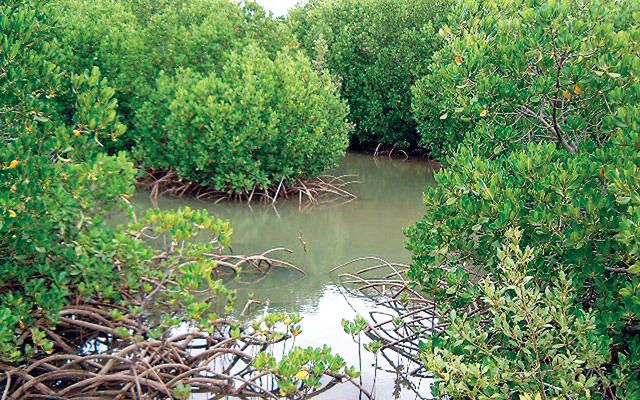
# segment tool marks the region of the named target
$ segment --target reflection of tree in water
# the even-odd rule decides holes
[[[349,189],[359,197],[356,201],[342,205],[326,204],[301,210],[297,201],[279,201],[276,208],[268,205],[226,202],[218,204],[190,199],[161,198],[158,205],[162,208],[174,208],[186,204],[194,208],[207,208],[210,214],[231,220],[234,231],[231,248],[235,254],[255,254],[272,247],[286,247],[295,251],[284,260],[303,267],[308,275],[299,281],[296,276],[281,271],[271,274],[257,285],[245,288],[244,292],[255,292],[258,298],[269,298],[271,305],[294,311],[301,304],[309,304],[317,301],[325,285],[333,282],[326,271],[333,266],[350,259],[366,255],[373,255],[405,262],[409,260],[409,254],[404,251],[402,229],[420,217],[422,213],[421,192],[429,185],[433,184],[432,169],[422,162],[391,160],[385,157],[373,158],[364,155],[352,154],[344,158],[341,166],[331,173],[338,175],[355,173],[360,184],[355,184]],[[141,198],[138,203],[143,207],[146,199]],[[308,249],[305,253],[303,241]]]
[[[296,201],[280,201],[275,208],[265,204],[227,203],[214,204],[195,200],[160,199],[160,207],[172,208],[187,204],[193,208],[207,208],[210,214],[231,220],[234,233],[231,246],[234,254],[254,254],[273,247],[287,247],[295,251],[283,259],[303,268],[307,274],[303,277],[294,271],[276,269],[258,282],[251,282],[251,277],[244,275],[242,279],[250,283],[244,284],[232,283],[228,284],[240,288],[238,304],[243,304],[253,291],[257,300],[269,299],[260,309],[254,305],[254,311],[267,309],[271,312],[302,312],[307,322],[323,316],[315,316],[328,310],[319,307],[329,287],[337,278],[337,274],[328,273],[330,268],[351,259],[372,254],[383,258],[408,262],[411,256],[404,250],[402,229],[422,216],[421,192],[433,183],[432,170],[424,164],[410,161],[402,162],[381,158],[375,159],[359,155],[349,155],[335,174],[356,173],[360,182],[349,189],[359,197],[355,202],[339,205],[328,204],[301,210]],[[391,398],[393,385],[403,399],[410,393],[411,398],[422,398],[427,390],[415,376],[422,373],[415,364],[391,351],[389,346],[381,350],[379,368],[385,379],[385,395]],[[377,305],[370,301],[365,310],[358,311],[369,320],[383,322],[384,318],[394,319],[388,315],[402,315],[402,309],[389,309],[389,304],[384,303]],[[336,338],[329,338],[324,334],[304,329],[303,341],[324,339],[330,346],[336,346],[335,341],[345,341],[337,320]],[[396,336],[388,337],[390,343],[409,334],[406,327],[389,330]],[[357,273],[358,265],[343,267],[340,272]],[[342,314],[344,310],[333,307],[331,313]],[[407,349],[407,354],[416,354],[413,349]],[[344,303],[335,307],[349,307]],[[308,249],[305,253],[303,241]]]
[[[343,286],[351,295],[359,295],[375,301],[375,306],[366,311],[366,317],[359,317],[363,324],[362,331],[371,342],[362,346],[376,353],[376,357],[383,357],[392,369],[381,369],[396,375],[394,391],[394,396],[399,396],[403,387],[414,392],[419,399],[428,398],[421,395],[419,386],[413,383],[416,378],[430,378],[420,359],[420,339],[444,330],[446,326],[439,323],[439,318],[435,302],[425,297],[418,291],[414,289],[406,276],[408,266],[389,262],[375,257],[367,257],[354,260],[334,268],[334,272],[339,272],[351,263],[361,266],[356,273],[342,272],[339,276]],[[395,354],[398,361],[394,362],[391,357]]]

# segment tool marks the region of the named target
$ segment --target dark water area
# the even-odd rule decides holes
[[[362,366],[363,386],[374,393],[377,399],[406,399],[429,398],[428,381],[416,379],[405,381],[401,372],[416,368],[410,362],[388,350],[376,360],[373,355],[363,350],[360,359],[357,346],[349,335],[344,332],[341,325],[342,318],[353,319],[358,314],[370,321],[370,312],[376,309],[375,302],[345,290],[339,283],[337,274],[329,272],[332,267],[360,257],[376,256],[397,263],[410,263],[410,253],[404,249],[403,229],[418,220],[423,215],[422,194],[426,187],[433,185],[433,165],[417,161],[401,161],[350,153],[331,174],[355,174],[358,182],[348,189],[359,198],[349,203],[327,203],[311,207],[301,207],[297,199],[279,201],[276,205],[223,202],[218,204],[185,198],[161,197],[157,205],[163,209],[187,206],[200,209],[204,208],[217,217],[231,220],[234,231],[231,248],[235,254],[256,254],[270,248],[285,247],[293,250],[292,254],[275,255],[305,270],[305,277],[292,271],[281,271],[271,274],[255,285],[236,284],[241,304],[250,292],[263,303],[254,310],[253,316],[269,313],[288,312],[301,314],[303,333],[296,338],[295,345],[303,347],[327,345],[344,357],[349,365]],[[340,385],[317,397],[321,399],[359,399],[358,391],[349,384]],[[147,194],[140,193],[133,202],[139,208],[151,207]],[[354,271],[358,264],[340,271]]]

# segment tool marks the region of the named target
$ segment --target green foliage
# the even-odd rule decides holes
[[[1,5],[0,10],[0,26],[1,32],[0,51],[1,101],[1,109],[3,120],[2,129],[15,124],[21,124],[26,116],[40,120],[46,119],[45,115],[54,115],[60,106],[50,98],[57,98],[63,92],[62,88],[64,77],[55,61],[59,48],[53,39],[52,28],[43,12],[34,6],[16,7]],[[41,79],[32,79],[37,76]]]
[[[419,122],[424,143],[446,154],[456,150],[448,168],[436,174],[437,187],[429,189],[423,197],[428,210],[423,220],[407,230],[409,248],[415,255],[410,275],[438,300],[447,329],[423,344],[423,360],[438,377],[437,391],[459,398],[542,398],[597,397],[632,399],[640,396],[640,317],[638,239],[640,188],[640,122],[638,114],[640,58],[637,49],[640,32],[637,25],[637,4],[627,8],[616,2],[497,1],[486,3],[460,2],[450,21],[440,32],[448,43],[434,56],[430,74],[414,87],[414,113]]]
[[[133,192],[136,170],[124,154],[110,156],[103,153],[100,141],[120,135],[125,129],[118,119],[113,91],[96,67],[79,75],[61,70],[57,65],[60,53],[51,35],[56,22],[40,10],[41,4],[24,2],[21,6],[0,6],[0,42],[7,50],[2,52],[1,69],[6,79],[0,80],[0,111],[4,117],[0,130],[0,183],[5,190],[0,191],[0,359],[5,363],[16,363],[25,359],[54,351],[54,344],[44,332],[55,328],[59,312],[65,305],[93,300],[128,305],[127,297],[148,290],[141,278],[157,278],[166,273],[180,283],[165,295],[164,301],[178,303],[192,320],[199,320],[194,311],[209,312],[213,304],[210,300],[203,307],[188,290],[209,285],[215,298],[231,303],[236,295],[211,278],[212,264],[204,261],[203,253],[228,243],[231,232],[228,223],[188,209],[167,213],[151,212],[127,230],[109,228],[106,218],[112,210],[129,211],[127,199]],[[155,230],[175,247],[165,249],[165,256],[153,262],[154,250],[142,242],[142,233]],[[192,238],[208,231],[212,238],[207,245],[190,245]],[[119,335],[124,338],[130,332],[120,329]],[[176,311],[176,319],[184,318]]]
[[[98,66],[113,84],[120,104],[119,110],[130,129],[130,134],[118,148],[125,149],[132,144],[136,131],[133,122],[134,114],[154,89],[159,72],[172,75],[180,68],[190,68],[204,74],[213,70],[220,71],[226,61],[231,50],[237,50],[250,43],[259,43],[274,56],[276,51],[292,41],[292,36],[283,25],[270,18],[258,4],[249,2],[241,6],[227,0],[202,0],[186,2],[167,1],[153,2],[142,0],[119,2],[108,0],[93,1],[83,0],[51,0],[48,11],[58,16],[58,38],[66,50],[64,63],[68,68],[78,71]]]
[[[256,46],[248,46],[241,51],[233,53],[221,72],[204,75],[190,69],[180,70],[176,76],[161,75],[157,83],[157,89],[139,111],[137,123],[141,133],[136,150],[137,158],[143,160],[146,166],[164,169],[176,168],[180,177],[215,187],[220,190],[247,191],[255,187],[267,188],[277,184],[282,179],[289,181],[295,178],[314,176],[336,163],[342,155],[346,146],[348,125],[344,121],[348,109],[338,98],[328,76],[314,72],[308,59],[294,51],[282,51],[271,61],[266,51]]]
[[[173,394],[177,399],[182,400],[187,400],[191,397],[192,393],[192,389],[191,385],[187,384],[185,385],[181,383],[179,384],[178,384],[174,390]]]
[[[590,398],[594,389],[606,379],[602,366],[607,360],[605,356],[609,338],[596,333],[595,312],[585,311],[573,301],[575,295],[572,281],[561,271],[556,281],[548,285],[529,274],[528,263],[535,258],[535,251],[528,247],[523,250],[519,247],[520,233],[516,228],[506,232],[507,242],[499,248],[497,266],[490,275],[478,282],[478,296],[483,313],[462,314],[452,310],[447,317],[448,326],[443,334],[434,337],[430,345],[422,343],[422,361],[436,377],[435,394],[448,395],[452,398],[513,398],[516,394],[522,399],[528,395],[538,398]]]
[[[375,147],[378,143],[399,147],[415,146],[417,142],[416,128],[411,115],[410,105],[411,101],[410,89],[414,82],[422,75],[430,57],[441,45],[442,39],[436,34],[449,9],[449,2],[380,0],[351,0],[325,1],[309,1],[303,6],[289,12],[288,21],[307,53],[316,59],[319,67],[326,67],[342,82],[342,95],[350,103],[350,120],[356,126],[352,141],[357,144]]]
[[[213,70],[220,71],[231,50],[237,50],[252,42],[266,49],[272,56],[283,47],[291,42],[292,36],[279,24],[265,13],[264,9],[254,2],[250,2],[240,5],[228,0],[197,0],[188,2],[168,1],[164,7],[148,17],[139,16],[140,23],[144,28],[144,54],[139,55],[146,60],[147,66],[156,77],[159,71],[172,72],[180,68],[191,68],[202,73],[207,73]]]
[[[439,33],[445,44],[433,57],[428,73],[414,86],[412,108],[421,136],[421,143],[437,156],[452,154],[461,142],[474,146],[485,156],[494,157],[531,142],[552,141],[559,143],[570,152],[575,152],[587,141],[602,143],[608,139],[610,131],[620,124],[614,112],[623,105],[637,102],[640,94],[637,83],[638,58],[637,50],[640,33],[632,21],[638,14],[638,6],[609,1],[508,0],[483,2],[460,1]]]
[[[192,322],[202,331],[213,333],[218,316],[217,312],[223,309],[230,313],[237,300],[236,292],[227,288],[221,279],[213,279],[217,265],[207,254],[221,254],[224,248],[230,245],[232,230],[229,222],[208,215],[207,210],[195,210],[185,207],[177,210],[161,211],[157,209],[148,209],[137,222],[128,226],[126,230],[127,234],[139,240],[144,238],[146,244],[152,244],[163,251],[155,259],[160,260],[142,271],[149,276],[159,275],[164,279],[172,280],[175,284],[163,291],[155,300],[172,306],[164,313],[159,327],[167,330],[175,327],[186,320]],[[130,288],[151,292],[152,287],[135,282]],[[196,292],[206,288],[209,296],[205,297]]]
[[[118,282],[127,281],[139,270],[134,260],[146,252],[123,235],[103,228],[105,214],[122,203],[122,196],[132,194],[134,171],[132,164],[123,156],[107,156],[96,151],[99,147],[96,140],[105,135],[116,135],[122,131],[115,115],[115,104],[110,97],[113,93],[99,77],[98,70],[68,79],[56,64],[57,48],[50,42],[51,22],[35,5],[24,4],[17,7],[0,7],[2,44],[8,49],[3,53],[2,68],[8,79],[3,79],[0,102],[5,119],[0,128],[0,181],[4,190],[0,192],[0,357],[5,361],[12,362],[33,354],[38,348],[50,353],[52,344],[40,338],[34,324],[42,317],[53,325],[62,306],[78,295],[116,300]],[[73,93],[75,97],[72,119],[78,123],[86,123],[92,133],[91,137],[69,125],[61,125],[66,120],[58,115],[60,108],[59,93]],[[118,258],[125,271],[120,279],[115,279],[113,261]]]
[[[597,333],[602,338],[611,337],[607,358],[611,364],[610,384],[621,398],[634,398],[640,388],[636,375],[640,369],[640,341],[637,334],[640,317],[638,305],[638,234],[640,190],[640,143],[638,107],[619,110],[617,116],[625,127],[601,148],[583,146],[583,151],[572,155],[552,144],[529,144],[528,148],[494,160],[486,160],[466,148],[459,151],[449,168],[436,174],[437,187],[429,189],[424,196],[427,212],[423,220],[407,231],[409,238],[408,247],[415,255],[410,275],[441,302],[445,315],[452,309],[462,312],[480,302],[483,296],[476,282],[481,277],[495,273],[499,261],[495,255],[509,229],[519,229],[522,245],[536,249],[535,255],[528,263],[528,275],[534,277],[537,285],[555,285],[563,270],[571,282],[575,304],[582,304],[585,310],[592,309],[596,318]],[[603,379],[601,390],[609,384]]]
[[[329,75],[316,73],[305,58],[290,47],[294,39],[287,26],[275,20],[253,1],[237,4],[228,0],[166,1],[156,3],[140,0],[127,2],[72,0],[52,0],[48,9],[59,18],[58,36],[65,49],[64,64],[73,70],[85,70],[97,65],[116,89],[114,95],[121,105],[118,110],[129,130],[119,143],[104,143],[110,151],[135,148],[134,157],[146,167],[178,171],[179,177],[219,189],[242,192],[256,187],[265,188],[300,177],[313,177],[334,164],[343,155],[348,125],[343,121],[348,109],[337,98]]]
[[[131,10],[132,2],[73,0],[52,0],[47,2],[47,13],[56,19],[55,32],[62,49],[60,64],[69,71],[85,71],[98,67],[103,75],[108,79],[115,91],[114,97],[118,102],[118,114],[122,116],[126,125],[131,127],[130,120],[139,102],[138,98],[140,91],[144,91],[144,83],[154,79],[149,63],[142,57],[145,51],[144,34],[135,14]],[[110,148],[113,143],[104,143]]]
[[[367,328],[368,324],[366,320],[358,315],[353,321],[345,320],[347,319],[342,319],[341,323],[345,332],[345,333],[349,334],[353,337],[360,335],[363,331]]]
[[[294,348],[285,355],[279,362],[270,354],[263,352],[258,354],[252,364],[256,369],[270,372],[278,377],[279,396],[289,397],[299,392],[303,395],[322,386],[321,378],[325,375],[334,376],[344,373],[352,377],[358,375],[350,368],[346,368],[346,364],[340,355],[331,354],[331,348],[325,346],[321,348]]]
[[[133,194],[136,171],[124,152],[107,156],[104,144],[116,139],[126,131],[118,113],[117,95],[135,104],[124,90],[129,82],[139,83],[134,74],[127,75],[129,49],[110,53],[136,36],[136,29],[115,31],[112,37],[104,39],[108,11],[113,9],[120,28],[138,23],[126,9],[127,3],[99,3],[94,11],[86,2],[75,2],[86,19],[75,19],[84,24],[67,37],[60,33],[60,10],[37,1],[0,6],[0,184],[5,190],[0,191],[0,360],[3,365],[26,365],[56,351],[69,352],[68,343],[82,345],[93,337],[67,330],[61,312],[67,305],[112,304],[111,320],[130,323],[137,316],[146,329],[138,330],[109,324],[111,342],[139,343],[146,338],[164,339],[176,327],[187,323],[201,331],[254,345],[259,337],[266,346],[300,334],[300,317],[277,314],[254,324],[254,335],[230,318],[218,319],[218,312],[232,313],[237,293],[225,287],[215,259],[230,242],[230,223],[189,208],[166,212],[151,209],[126,227],[112,227],[107,221],[112,212],[133,212],[127,199]],[[182,135],[210,116],[204,112],[217,101],[232,101],[239,111],[226,110],[214,118],[238,127],[234,132],[218,125],[216,135],[234,134],[245,143],[265,139],[268,148],[252,147],[280,179],[316,173],[336,160],[346,145],[346,106],[338,99],[328,76],[316,74],[307,58],[292,50],[272,54],[254,44],[241,48],[248,53],[224,55],[230,60],[209,75],[193,70],[168,71],[160,78],[182,82],[185,77],[196,77],[194,87],[175,87],[183,102],[165,103],[169,122],[183,127]],[[356,373],[344,367],[344,361],[326,348],[306,351],[292,350],[271,374],[277,375],[286,396],[321,388],[320,376]],[[256,5],[246,4],[243,23],[260,28],[247,34],[258,42],[264,28],[275,21],[265,18]],[[176,398],[187,399],[194,388],[184,381],[171,387]],[[181,126],[177,120],[185,109],[198,113],[199,122]],[[104,74],[117,83],[114,89],[91,60],[110,70]],[[148,319],[150,299],[162,314]],[[259,128],[264,120],[270,124],[257,131],[262,137],[251,136],[250,129]],[[248,116],[249,128],[234,118]],[[245,184],[238,169],[233,182]],[[78,39],[78,50],[69,50],[74,37]],[[141,4],[140,10],[153,10],[152,3]],[[205,147],[184,150],[205,152],[210,151]],[[218,159],[225,149],[209,154]],[[188,101],[194,94],[203,104]],[[284,167],[278,164],[278,156],[285,157]],[[67,23],[80,14],[69,13]],[[8,381],[5,393],[14,389]],[[224,144],[233,149],[237,141]],[[294,381],[308,386],[292,386]]]

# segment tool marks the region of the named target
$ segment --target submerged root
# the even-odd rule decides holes
[[[315,205],[326,202],[349,202],[354,200],[358,197],[347,189],[351,184],[357,183],[355,175],[321,175],[314,179],[297,179],[292,183],[287,183],[283,177],[275,187],[265,189],[255,186],[250,190],[243,192],[218,190],[208,186],[204,186],[178,178],[176,171],[162,172],[148,170],[145,177],[139,181],[139,186],[150,191],[150,196],[153,201],[157,200],[158,196],[164,194],[169,194],[181,197],[186,194],[201,200],[211,200],[216,202],[225,201],[245,201],[249,203],[258,202],[273,204],[282,199],[297,199],[301,206]]]

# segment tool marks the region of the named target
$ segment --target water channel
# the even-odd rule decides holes
[[[395,367],[403,366],[398,372],[405,372],[414,366],[394,353],[385,352],[389,359],[378,357],[377,372],[374,357],[364,350],[360,360],[357,346],[349,335],[344,332],[340,323],[343,318],[352,320],[358,314],[366,318],[375,305],[373,301],[348,292],[337,283],[337,275],[328,272],[332,267],[358,257],[373,256],[400,263],[409,263],[410,255],[404,248],[403,229],[420,218],[423,212],[421,194],[426,187],[434,184],[432,166],[422,162],[393,160],[350,153],[331,174],[357,174],[357,182],[348,189],[358,196],[357,200],[345,204],[327,203],[309,208],[300,207],[298,200],[279,201],[277,206],[226,202],[217,204],[192,199],[161,197],[158,202],[159,208],[166,209],[188,205],[193,208],[206,208],[211,215],[231,220],[234,231],[232,251],[239,254],[257,254],[266,249],[277,247],[288,247],[294,252],[283,259],[304,269],[307,275],[302,277],[292,272],[272,274],[253,287],[238,287],[240,299],[252,291],[263,303],[253,314],[284,312],[299,313],[302,317],[302,334],[296,338],[296,346],[306,347],[328,345],[343,356],[349,365],[362,366],[362,381],[365,388],[374,392],[376,399],[410,399],[429,398],[429,383],[425,380],[413,379],[406,381],[401,374],[394,372]],[[335,387],[317,398],[322,399],[359,399],[358,392],[353,386],[346,384]],[[146,194],[138,194],[135,203],[140,208],[151,206]]]

